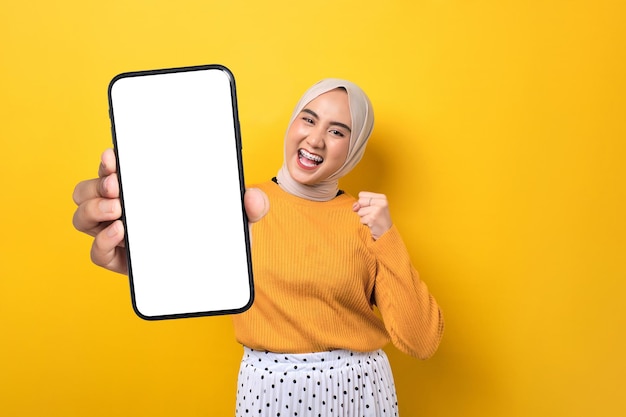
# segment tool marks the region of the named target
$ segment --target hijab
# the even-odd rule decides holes
[[[338,180],[352,170],[358,163],[364,154],[367,142],[373,130],[374,118],[371,102],[363,90],[355,84],[347,80],[328,78],[320,81],[307,90],[301,98],[295,108],[289,123],[287,131],[296,118],[308,103],[322,94],[338,88],[344,88],[348,95],[352,127],[348,154],[345,162],[337,171],[321,182],[311,185],[301,184],[292,178],[287,167],[285,153],[285,160],[277,175],[278,184],[285,191],[299,197],[315,201],[329,201],[337,195],[338,189]]]

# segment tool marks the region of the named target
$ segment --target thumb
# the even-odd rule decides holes
[[[261,190],[257,188],[250,188],[246,190],[244,197],[244,204],[248,220],[252,223],[256,222],[266,215],[269,209],[269,200],[266,194]]]

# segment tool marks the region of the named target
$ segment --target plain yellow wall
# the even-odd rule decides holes
[[[260,182],[275,174],[282,160],[282,138],[291,110],[305,87],[326,76],[350,78],[370,93],[378,120],[366,158],[342,186],[354,194],[363,188],[388,194],[394,220],[400,227],[416,265],[445,310],[448,328],[440,349],[433,359],[421,363],[387,347],[395,372],[402,417],[626,416],[626,224],[625,219],[626,9],[622,2],[609,0],[501,1],[406,0],[402,1],[318,0],[314,2],[221,0],[185,1],[5,1],[0,9],[1,180],[0,253],[0,416],[232,416],[240,352],[227,317],[146,322],[133,315],[127,279],[97,268],[89,260],[90,239],[71,228],[73,186],[96,174],[101,151],[111,145],[106,92],[111,77],[125,71],[211,63],[227,65],[237,78],[247,180]],[[165,171],[155,167],[155,179]]]

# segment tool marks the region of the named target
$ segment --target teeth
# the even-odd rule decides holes
[[[310,153],[303,149],[300,150],[301,155],[308,159],[316,162],[319,163],[323,161],[323,158],[319,156],[314,155]]]

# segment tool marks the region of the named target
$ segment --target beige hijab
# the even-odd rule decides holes
[[[338,193],[338,180],[352,170],[358,163],[364,154],[367,142],[373,130],[374,118],[371,102],[363,90],[352,82],[340,79],[329,78],[318,82],[305,92],[294,110],[287,130],[304,107],[311,101],[320,95],[334,89],[344,87],[348,95],[352,126],[349,149],[345,163],[334,173],[324,180],[314,185],[305,185],[294,180],[290,175],[285,161],[277,175],[278,183],[283,190],[299,197],[315,201],[327,201],[333,199]]]

